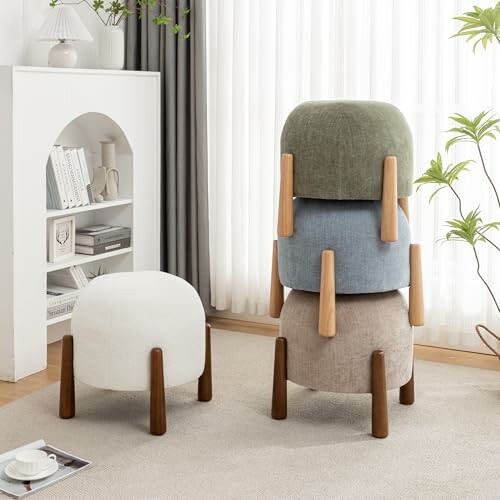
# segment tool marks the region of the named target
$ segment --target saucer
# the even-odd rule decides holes
[[[54,460],[50,460],[50,465],[45,469],[34,475],[29,476],[18,472],[16,468],[15,461],[9,463],[4,469],[5,474],[12,479],[23,481],[33,481],[43,479],[48,477],[55,473],[59,469],[58,463]]]

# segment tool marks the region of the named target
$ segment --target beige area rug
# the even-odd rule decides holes
[[[77,386],[77,416],[72,421],[57,418],[59,384],[0,408],[0,452],[43,437],[50,444],[94,461],[93,467],[35,495],[39,499],[317,499],[323,498],[410,499],[481,499],[500,498],[500,373],[421,361],[416,362],[416,404],[410,407],[399,406],[397,390],[389,394],[390,436],[382,441],[370,436],[370,395],[339,395],[315,392],[289,383],[288,420],[274,422],[270,417],[274,339],[226,332],[213,332],[214,398],[211,403],[197,403],[196,383],[170,390],[167,397],[168,431],[162,438],[148,435],[148,396],[142,393],[118,393]]]

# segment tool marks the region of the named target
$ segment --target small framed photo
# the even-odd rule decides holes
[[[55,262],[75,255],[75,242],[76,224],[74,215],[69,217],[54,219],[49,221],[48,236],[49,236],[48,247],[48,256],[49,262]]]

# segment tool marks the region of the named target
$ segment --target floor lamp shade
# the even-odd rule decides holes
[[[76,49],[71,43],[71,41],[94,41],[89,32],[73,8],[66,5],[60,5],[51,9],[49,15],[37,34],[37,39],[41,41],[60,41],[51,50],[49,54],[49,66],[62,67],[73,67],[77,64],[78,56]]]

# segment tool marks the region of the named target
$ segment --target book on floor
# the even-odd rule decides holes
[[[39,440],[6,452],[0,455],[0,491],[14,498],[22,498],[49,486],[89,467],[92,463],[88,460],[83,459],[67,452],[46,444],[44,440]],[[42,450],[48,454],[55,454],[58,467],[55,473],[43,479],[35,480],[21,480],[13,479],[6,474],[5,469],[9,464],[15,460],[16,454],[24,450]]]

